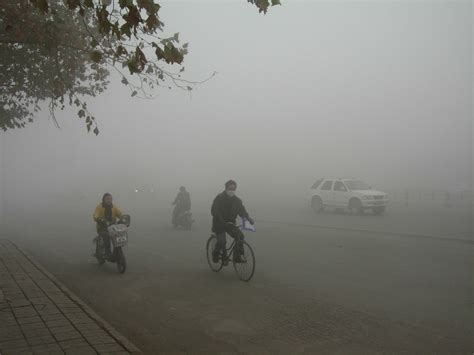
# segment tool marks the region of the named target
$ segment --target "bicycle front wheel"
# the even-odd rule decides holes
[[[242,254],[240,256],[236,255],[236,249],[234,249],[233,263],[234,269],[236,273],[240,280],[248,282],[253,277],[255,270],[255,258],[254,253],[250,245],[246,242],[242,240],[241,250]]]
[[[213,234],[208,240],[206,246],[207,260],[210,267],[212,271],[217,272],[219,272],[223,267],[223,262],[221,257],[219,257],[219,259],[217,263],[213,261],[213,252],[215,248],[217,241],[217,237]]]

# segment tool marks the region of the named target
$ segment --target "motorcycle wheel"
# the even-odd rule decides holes
[[[119,273],[123,274],[126,270],[126,261],[122,248],[117,248],[116,252],[117,258],[117,268]]]

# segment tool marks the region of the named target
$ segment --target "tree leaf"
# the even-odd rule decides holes
[[[47,0],[36,0],[31,2],[35,3],[37,8],[44,13],[48,13],[49,9],[49,5]]]
[[[258,11],[262,13],[266,13],[270,5],[269,0],[248,0],[248,2],[254,4],[260,10]]]
[[[74,10],[78,7],[80,6],[80,0],[67,0],[67,2],[69,9]]]
[[[156,15],[154,14],[150,14],[152,15],[149,15],[145,23],[149,32],[153,32],[155,29],[159,27],[160,23]]]
[[[78,111],[78,116],[81,118],[85,117],[85,111],[82,109]]]
[[[133,97],[137,95],[138,93],[136,90],[132,92],[131,97]]]
[[[141,18],[140,14],[136,6],[128,6],[128,12],[126,15],[122,16],[124,20],[128,23],[130,27],[135,28],[140,24]]]
[[[129,23],[125,23],[120,27],[120,31],[122,35],[127,35],[130,39],[131,35],[131,27]]]
[[[181,64],[184,58],[183,54],[173,45],[170,42],[169,44],[165,46],[164,52],[165,60],[168,64],[175,64],[173,63]]]
[[[91,52],[90,55],[91,60],[96,63],[100,63],[100,62],[102,58],[102,53],[99,51],[95,50]]]
[[[165,58],[165,53],[161,48],[156,45],[155,53],[157,57],[158,60],[161,60]]]
[[[115,52],[116,57],[119,57],[123,55],[127,54],[127,50],[121,45],[120,44],[117,48],[116,53]]]
[[[133,0],[119,0],[119,4],[122,9],[129,6],[133,6]]]
[[[137,69],[141,72],[142,72],[147,61],[146,57],[142,50],[138,47],[137,47],[135,52],[136,64]]]

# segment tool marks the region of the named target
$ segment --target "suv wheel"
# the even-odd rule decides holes
[[[376,215],[380,215],[384,213],[385,211],[385,206],[381,206],[373,208],[373,213]]]
[[[314,196],[312,199],[311,207],[315,213],[319,213],[323,211],[324,207],[322,200],[319,196]]]
[[[363,209],[362,204],[360,200],[356,198],[354,198],[350,200],[349,205],[349,210],[350,210],[352,214],[358,215],[362,215],[363,213]]]

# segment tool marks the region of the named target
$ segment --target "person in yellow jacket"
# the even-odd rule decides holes
[[[96,223],[96,227],[99,234],[103,238],[107,256],[111,254],[111,250],[110,239],[107,229],[107,222],[111,223],[122,216],[121,210],[117,207],[113,205],[113,196],[109,193],[105,193],[102,198],[102,202],[97,206],[94,213],[93,218]]]

